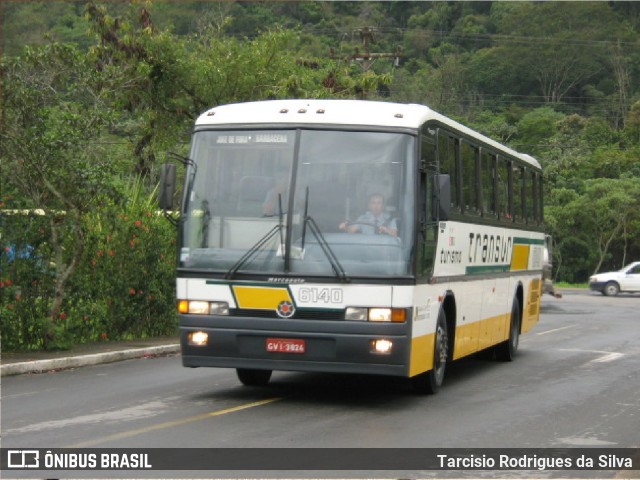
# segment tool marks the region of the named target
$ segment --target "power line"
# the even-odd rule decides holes
[[[636,48],[640,45],[640,41],[624,41],[617,38],[606,40],[601,40],[566,38],[562,38],[546,36],[522,35],[515,35],[492,33],[461,33],[453,31],[438,30],[419,28],[385,27],[378,27],[377,29],[380,33],[393,34],[403,36],[409,33],[440,39],[450,38],[450,39],[503,42],[508,43],[538,44],[602,47],[602,48],[615,46]],[[341,37],[348,36],[352,29],[303,28],[302,32],[325,35],[341,34]]]

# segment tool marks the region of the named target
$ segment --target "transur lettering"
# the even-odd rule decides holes
[[[513,245],[513,238],[499,235],[493,235],[477,233],[469,233],[468,263],[473,264],[479,263],[488,264],[507,263],[511,257],[511,252]]]

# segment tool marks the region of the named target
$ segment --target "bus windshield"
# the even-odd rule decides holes
[[[180,267],[221,272],[231,279],[236,273],[267,275],[362,277],[401,276],[410,274],[414,212],[414,136],[402,133],[320,130],[248,130],[226,131],[215,130],[195,132],[191,155],[193,162],[185,204],[180,261]]]

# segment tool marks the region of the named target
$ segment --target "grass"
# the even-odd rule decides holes
[[[588,287],[588,283],[576,283],[562,282],[558,282],[554,284],[556,288],[578,288],[587,289]]]

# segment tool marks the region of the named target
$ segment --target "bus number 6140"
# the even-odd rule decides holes
[[[299,289],[299,301],[302,303],[342,303],[343,297],[342,289],[336,288],[324,288],[304,287]]]

